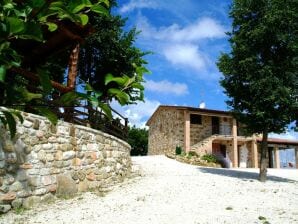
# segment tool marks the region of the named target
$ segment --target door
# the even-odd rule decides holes
[[[219,134],[219,117],[212,117],[212,134]]]
[[[220,145],[220,150],[221,154],[225,157],[223,158],[226,158],[226,145]]]

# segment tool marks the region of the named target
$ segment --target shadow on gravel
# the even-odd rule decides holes
[[[225,169],[215,168],[210,168],[198,167],[197,169],[204,173],[208,173],[222,176],[226,176],[241,179],[245,181],[246,180],[258,180],[259,174],[257,173],[234,170]],[[291,179],[279,177],[277,176],[268,175],[267,177],[267,181],[268,180],[276,182],[283,182],[294,183],[298,183],[297,181]]]

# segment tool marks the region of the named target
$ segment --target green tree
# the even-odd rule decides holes
[[[144,128],[138,128],[134,126],[133,127],[129,127],[128,138],[128,142],[131,146],[132,147],[131,151],[131,155],[134,156],[139,155],[143,155],[141,156],[147,155],[148,149],[148,130],[147,130]]]
[[[85,44],[81,47],[79,65],[79,76],[81,80],[89,83],[96,90],[101,91],[102,95],[99,97],[103,101],[108,101],[114,98],[121,104],[129,104],[139,100],[143,100],[143,92],[144,88],[142,83],[144,83],[143,74],[149,71],[143,66],[148,63],[141,57],[147,54],[133,45],[137,34],[136,30],[133,29],[125,33],[123,29],[126,21],[119,16],[105,16],[95,15],[90,18],[90,22],[93,24],[96,31],[86,40]],[[112,82],[106,80],[114,80]]]
[[[228,34],[230,38],[231,52],[227,53],[221,55],[217,64],[224,77],[221,81],[221,85],[225,88],[225,92],[229,98],[227,103],[233,111],[235,116],[241,123],[245,124],[249,133],[257,133],[262,134],[260,170],[259,178],[261,182],[266,180],[267,169],[266,156],[268,149],[267,140],[269,132],[283,133],[289,123],[297,119],[297,85],[298,41],[297,37],[298,27],[298,0],[261,0],[257,1],[245,0],[234,0],[230,10],[230,17],[233,21],[232,26],[232,31]]]
[[[51,54],[44,58],[34,57],[36,58],[28,57],[26,53],[31,52],[33,46],[39,46],[42,48],[53,35],[63,31],[63,26],[68,26],[75,30],[86,26],[95,30],[95,34],[100,30],[109,25],[109,0],[90,0],[62,1],[33,0],[27,1],[5,0],[0,3],[0,105],[20,105],[18,109],[23,110],[28,105],[39,113],[49,118],[53,123],[57,123],[57,117],[52,111],[45,107],[32,107],[32,105],[47,105],[48,100],[53,94],[57,95],[53,89],[50,80],[62,83],[64,79],[64,73],[68,62],[71,46],[56,46],[54,41],[49,41],[48,49],[52,49]],[[98,73],[101,79],[100,85],[90,79],[85,79],[85,90],[80,92],[72,91],[65,94],[56,100],[60,105],[69,106],[81,100],[87,100],[92,107],[101,107],[106,114],[111,117],[111,112],[106,99],[116,99],[122,104],[132,103],[136,100],[142,100],[144,87],[141,83],[143,80],[143,75],[147,70],[141,65],[146,62],[141,58],[142,53],[138,49],[131,46],[134,37],[132,33],[126,35],[132,37],[131,42],[127,43],[127,48],[139,53],[136,59],[127,58],[126,63],[134,69],[129,72],[125,69],[118,73],[112,69],[115,63],[106,67],[105,73]],[[28,81],[22,77],[16,69],[20,68],[37,74],[40,84],[41,92],[37,94],[28,89]],[[20,114],[14,111],[0,112],[0,122],[6,126],[9,125],[12,137],[15,132],[15,117],[17,116],[21,119]],[[112,42],[108,42],[104,49],[115,49],[117,46]],[[76,35],[77,38],[82,39],[90,32],[86,30],[86,34]],[[96,84],[94,89],[89,83],[89,80]],[[101,65],[109,62],[106,56],[105,61],[101,61]],[[94,18],[99,18],[103,21],[99,23]],[[83,58],[83,61],[88,62],[88,58]],[[119,33],[117,26],[114,32]],[[119,59],[120,58],[114,57],[109,60]],[[121,47],[126,47],[124,42]],[[92,70],[88,71],[93,75]],[[113,5],[116,1],[111,1]],[[129,37],[125,39],[129,42]],[[100,47],[96,49],[100,52]],[[100,14],[103,16],[95,17]],[[108,41],[107,37],[103,40]],[[116,72],[115,76],[112,72]]]

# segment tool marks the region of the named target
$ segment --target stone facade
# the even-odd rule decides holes
[[[183,147],[184,137],[184,116],[183,111],[175,110],[161,110],[155,120],[150,127],[149,131],[148,148],[148,155],[155,155],[164,154],[171,151],[175,150],[176,146]]]
[[[131,172],[130,146],[126,142],[105,133],[90,128],[59,121],[56,126],[52,125],[48,120],[41,116],[25,113],[23,113],[24,123],[17,123],[17,133],[15,137],[11,139],[8,131],[1,127],[0,132],[0,213],[6,212],[10,209],[22,206],[29,207],[40,202],[51,200],[56,196],[60,195],[69,196],[77,193],[95,189],[103,189],[108,188],[114,184],[123,180]]]
[[[151,119],[149,131],[148,148],[148,155],[155,155],[164,154],[168,152],[174,152],[177,146],[184,148],[184,139],[185,135],[184,130],[185,130],[184,123],[185,122],[184,111],[174,108],[163,108],[157,111]],[[202,119],[201,124],[190,124],[190,146],[193,146],[207,138],[212,135],[212,116],[202,115]],[[232,119],[223,120],[223,118],[220,118],[220,127],[219,131],[224,133],[231,132]],[[193,114],[199,114],[194,112]]]
[[[245,127],[237,122],[232,116],[232,114],[226,111],[221,111],[208,109],[179,106],[172,106],[160,105],[148,121],[147,124],[149,127],[149,137],[148,154],[151,155],[174,153],[177,146],[181,147],[185,152],[194,151],[199,155],[208,154],[214,154],[225,161],[228,167],[240,167],[245,168],[250,167],[259,168],[260,149],[261,135],[244,136],[245,131]],[[278,139],[274,139],[268,138],[268,141],[274,149],[274,156],[270,155],[270,167],[280,168],[278,153],[279,149],[290,147],[296,148],[296,164],[292,165],[298,167],[298,142],[294,140]]]

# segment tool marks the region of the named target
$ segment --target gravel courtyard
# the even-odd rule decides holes
[[[220,169],[199,167],[180,163],[162,156],[148,156],[146,157],[132,157],[135,172],[141,174],[126,181],[104,196],[99,196],[94,193],[86,193],[73,199],[57,201],[56,203],[40,206],[16,216],[13,212],[0,217],[0,223],[74,223],[126,224],[138,223],[169,224],[220,223],[298,223],[298,170],[279,170],[269,169],[269,180],[264,184],[256,180],[258,169]]]

